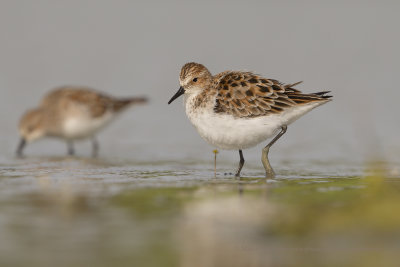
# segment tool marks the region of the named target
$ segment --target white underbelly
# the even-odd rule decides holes
[[[97,132],[104,127],[110,122],[113,117],[113,113],[105,113],[104,115],[98,118],[93,118],[85,116],[72,116],[66,119],[64,123],[63,132],[63,137],[69,139],[80,139],[87,138],[93,136]]]
[[[266,116],[251,118],[235,118],[230,115],[222,115],[211,112],[187,113],[188,117],[199,133],[201,137],[214,146],[221,149],[244,149],[252,147],[276,135],[283,125],[288,125],[312,109],[316,107],[316,103],[313,105],[298,106],[292,109],[288,110],[281,114],[273,114]]]
[[[221,149],[245,149],[256,145],[274,135],[276,131],[280,128],[280,122],[272,119],[267,121],[262,118],[238,119],[226,115],[224,116],[219,115],[210,117],[199,116],[192,121],[193,124],[198,131],[201,137],[214,146]]]

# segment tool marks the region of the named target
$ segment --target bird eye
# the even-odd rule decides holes
[[[193,82],[197,82],[198,78],[197,77],[193,79]]]

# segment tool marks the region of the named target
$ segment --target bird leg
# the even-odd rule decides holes
[[[98,156],[99,144],[96,138],[94,137],[92,137],[92,157],[94,158]]]
[[[240,173],[245,161],[242,153],[242,150],[239,150],[240,159],[238,169],[235,175],[236,177],[240,177]]]
[[[286,132],[287,128],[287,126],[285,125],[283,125],[279,134],[262,150],[262,156],[261,160],[264,166],[266,173],[266,178],[273,178],[275,177],[275,173],[272,168],[269,162],[268,155],[270,147]]]
[[[67,141],[67,146],[68,152],[67,152],[70,156],[75,154],[73,143],[72,141]]]

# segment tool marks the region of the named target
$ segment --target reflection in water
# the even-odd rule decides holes
[[[203,190],[200,201],[191,202],[185,206],[183,218],[177,229],[181,242],[181,256],[180,261],[182,266],[332,266],[375,266],[383,262],[385,266],[396,266],[399,236],[400,216],[391,212],[399,208],[399,183],[394,190],[392,181],[388,183],[382,176],[377,175],[365,178],[355,178],[322,180],[294,181],[285,181],[280,184],[264,184],[260,186],[238,184],[239,194],[226,194],[229,189],[225,186],[219,187],[219,194],[215,194],[215,188],[212,195]]]
[[[329,260],[333,266],[349,262],[362,267],[374,262],[369,253],[382,260],[389,266],[394,262],[397,240],[400,235],[400,218],[393,210],[399,210],[399,184],[390,167],[372,167],[365,178],[361,175],[349,176],[329,169],[332,164],[315,166],[309,169],[322,169],[333,176],[309,173],[305,176],[298,176],[289,171],[275,179],[264,179],[264,169],[248,167],[244,177],[239,179],[222,174],[232,166],[219,163],[220,172],[215,179],[212,164],[187,161],[178,167],[172,162],[140,162],[121,160],[61,157],[57,158],[32,157],[0,166],[0,231],[2,235],[0,246],[0,265],[65,266],[87,264],[99,266],[120,265],[161,266],[234,266],[319,265]],[[355,166],[349,166],[349,173],[354,173]]]
[[[322,4],[307,1],[260,1],[256,4],[238,0],[235,4],[209,1],[188,4],[181,1],[120,1],[91,1],[62,1],[23,1],[2,1],[0,31],[3,35],[0,51],[0,122],[0,266],[197,266],[349,266],[397,266],[400,235],[399,162],[400,148],[398,140],[399,124],[393,120],[400,92],[397,88],[399,33],[398,0],[393,4],[371,1]],[[166,107],[181,64],[196,54],[213,67],[215,72],[237,65],[294,81],[306,79],[305,91],[311,92],[313,88],[334,91],[335,101],[297,122],[275,149],[272,165],[279,176],[273,180],[263,180],[265,172],[260,161],[261,146],[249,150],[240,181],[228,173],[236,167],[238,154],[220,151],[215,179],[212,149],[204,143],[184,117],[182,106]],[[103,145],[98,159],[79,157],[53,157],[65,154],[65,144],[56,140],[30,145],[25,159],[14,159],[18,139],[16,125],[22,111],[37,102],[46,90],[63,82],[84,83],[118,95],[146,92],[152,101],[149,105],[122,115],[99,139]],[[391,161],[388,172],[364,172],[363,160],[370,155],[377,157],[381,154]],[[77,151],[77,155],[89,155],[90,142],[83,142]],[[35,157],[31,155],[48,155],[52,157]],[[250,30],[253,34],[239,34]]]

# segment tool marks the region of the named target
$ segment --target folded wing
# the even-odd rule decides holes
[[[304,94],[293,87],[302,82],[291,84],[285,84],[273,79],[267,79],[250,72],[236,72],[232,71],[221,73],[215,77],[218,83],[217,90],[218,91],[214,110],[217,113],[231,114],[235,117],[256,117],[279,113],[287,109],[297,105],[301,105],[316,101],[327,101],[331,96],[325,95],[328,91],[309,94]]]

